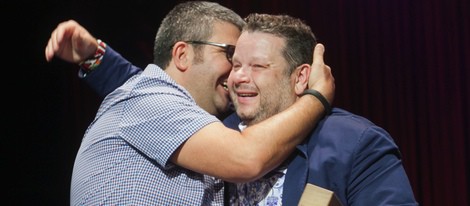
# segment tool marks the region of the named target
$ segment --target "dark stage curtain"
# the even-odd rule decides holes
[[[469,64],[470,50],[470,9],[468,1],[432,1],[335,1],[303,3],[296,5],[297,11],[291,12],[307,20],[322,43],[326,45],[327,63],[332,66],[337,83],[337,98],[335,104],[366,117],[388,130],[395,139],[403,154],[403,161],[418,200],[423,205],[469,205],[469,150],[470,112],[468,108],[470,101]],[[285,8],[290,3],[273,3],[279,8]]]
[[[356,1],[343,0],[327,1],[278,1],[255,3],[248,1],[227,1],[227,4],[234,6],[236,10],[246,14],[251,12],[286,13],[306,20],[318,38],[326,47],[326,63],[332,67],[337,87],[335,105],[366,117],[387,130],[394,137],[402,152],[404,165],[413,187],[417,199],[421,205],[437,206],[446,205],[470,205],[469,189],[470,149],[469,137],[470,131],[470,71],[470,2],[462,0],[444,1],[440,0],[416,1],[395,0],[383,1],[362,0]]]

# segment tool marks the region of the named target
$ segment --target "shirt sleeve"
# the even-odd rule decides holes
[[[172,88],[155,88],[153,93],[138,96],[129,100],[124,109],[125,113],[122,120],[121,130],[123,139],[133,146],[137,150],[141,152],[149,158],[154,160],[161,166],[166,167],[171,165],[170,158],[174,151],[178,148],[195,133],[207,125],[214,122],[221,122],[215,116],[211,115],[201,108],[189,97],[173,91]]]
[[[142,69],[138,67],[133,65],[127,60],[118,53],[112,49],[108,44],[106,47],[106,51],[99,65],[90,72],[86,73],[81,69],[79,71],[78,76],[82,79],[100,96],[104,97],[117,88],[123,84],[131,77],[136,74],[140,73]]]

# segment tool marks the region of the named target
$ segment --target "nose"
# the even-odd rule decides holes
[[[229,79],[231,79],[235,84],[246,83],[250,82],[250,69],[246,67],[238,67],[240,68],[235,68],[231,71]]]

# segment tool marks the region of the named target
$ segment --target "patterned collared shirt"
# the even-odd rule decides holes
[[[76,158],[73,172],[71,194],[71,205],[223,205],[223,182],[212,177],[196,173],[171,163],[170,157],[178,147],[196,132],[208,124],[219,121],[215,116],[211,115],[196,105],[194,100],[184,88],[176,84],[167,74],[155,65],[149,65],[140,75],[136,75],[105,98],[94,120],[86,132]]]
[[[232,184],[229,187],[230,201],[230,205],[255,206],[278,206],[282,205],[282,198],[284,179],[287,168],[280,169],[274,170],[263,177],[253,182]]]
[[[228,192],[230,196],[230,205],[257,206],[282,206],[282,197],[284,180],[287,169],[286,167],[281,167],[270,172],[261,178],[257,180],[251,182],[245,183],[229,184]],[[238,125],[241,132],[247,127],[243,122]]]

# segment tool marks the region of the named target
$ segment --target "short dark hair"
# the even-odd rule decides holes
[[[172,48],[176,42],[180,41],[193,40],[204,41],[210,39],[213,33],[213,27],[216,22],[227,22],[233,24],[241,30],[245,23],[243,19],[237,14],[234,11],[214,2],[200,1],[188,1],[176,5],[166,16],[161,23],[154,42],[154,63],[163,69],[167,67],[172,57],[171,52]]]
[[[246,24],[242,31],[247,32],[262,32],[274,35],[285,39],[285,47],[282,52],[289,66],[288,74],[291,74],[297,66],[306,63],[311,64],[313,61],[313,50],[317,42],[316,38],[311,29],[305,22],[300,19],[285,15],[276,15],[252,13],[245,18]]]

